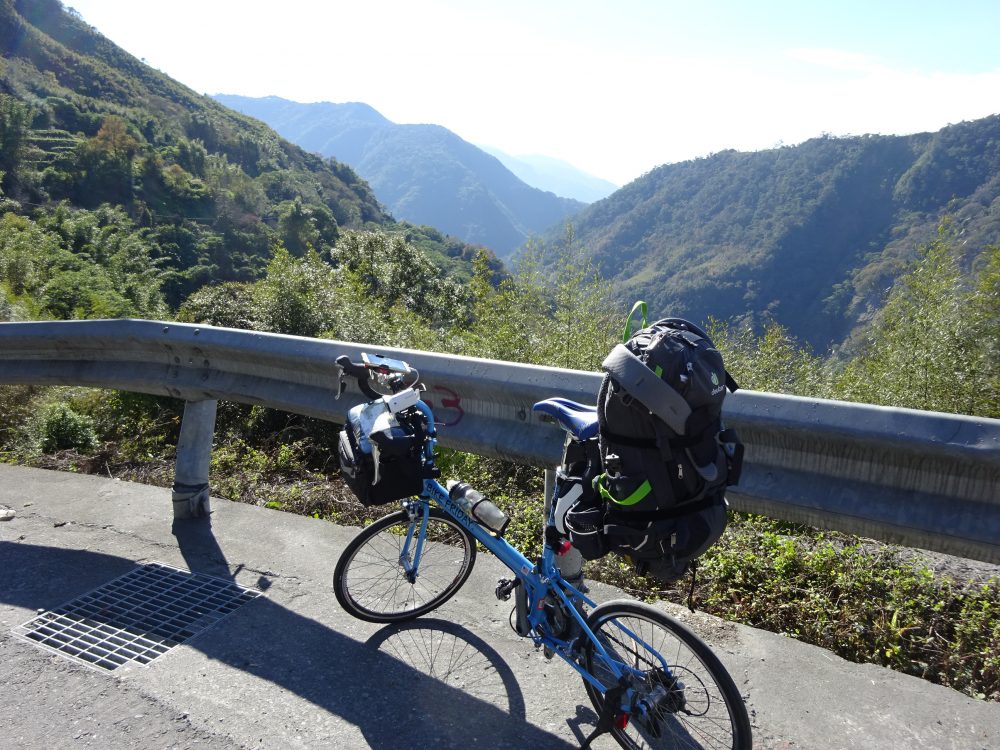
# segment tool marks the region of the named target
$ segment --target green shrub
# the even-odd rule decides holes
[[[156,458],[172,459],[179,436],[183,403],[178,399],[124,391],[95,390],[74,399],[73,405],[76,409],[92,416],[97,433],[102,441],[113,443],[115,452],[120,459],[141,461]]]
[[[37,417],[37,445],[42,452],[47,453],[70,449],[86,452],[96,449],[98,442],[93,420],[88,416],[78,413],[65,403],[51,403],[43,406]]]
[[[921,559],[900,549],[853,537],[805,529],[789,530],[787,525],[757,516],[737,516],[721,541],[702,558],[699,568],[700,583],[696,597],[700,608],[726,618],[786,635],[824,647],[851,661],[874,663],[946,685],[971,695],[1000,701],[1000,579],[971,585],[931,571]],[[679,600],[680,592],[667,592],[667,597]]]
[[[13,451],[25,442],[27,429],[31,419],[33,403],[33,399],[39,389],[35,386],[21,385],[0,385],[0,451]]]

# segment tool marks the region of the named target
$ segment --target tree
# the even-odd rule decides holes
[[[96,135],[82,143],[78,148],[76,164],[80,175],[77,187],[77,202],[86,206],[96,206],[103,202],[126,203],[131,199],[133,190],[132,179],[132,161],[139,149],[140,143],[130,134],[124,120],[115,116],[107,116]]]
[[[347,231],[342,233],[331,252],[331,258],[335,266],[352,279],[370,298],[372,303],[385,310],[397,305],[421,317],[433,326],[442,327],[463,323],[467,315],[468,295],[467,291],[444,275],[425,253],[406,241],[402,235],[376,231]]]
[[[723,356],[726,368],[742,388],[800,396],[829,397],[829,383],[823,361],[812,355],[780,325],[774,322],[769,323],[761,336],[757,336],[749,325],[735,329],[716,320],[710,320],[707,332]]]
[[[60,246],[59,238],[48,232],[28,218],[10,212],[0,217],[0,280],[6,283],[7,287],[14,296],[31,295],[47,280],[49,266],[57,255]]]
[[[473,322],[463,336],[465,352],[474,356],[576,369],[596,370],[612,347],[617,314],[623,316],[627,310],[615,311],[611,302],[608,284],[600,279],[594,267],[586,260],[584,250],[577,245],[572,227],[567,227],[563,240],[555,249],[555,256],[546,267],[539,264],[540,248],[530,248],[520,259],[515,273],[494,287],[492,283],[494,272],[485,253],[478,254],[474,262],[474,277],[470,287],[473,297]]]
[[[12,192],[18,182],[22,160],[26,147],[31,116],[30,111],[13,97],[0,93],[0,189],[8,193]]]
[[[503,279],[496,288],[491,283],[494,273],[490,267],[485,253],[478,253],[474,260],[474,275],[470,286],[473,296],[473,321],[463,336],[463,352],[471,356],[525,363],[540,363],[542,327],[541,311],[544,307],[542,289],[535,275],[535,265],[523,264],[516,275]]]
[[[279,237],[289,252],[296,256],[301,257],[310,249],[316,249],[320,236],[313,219],[313,211],[310,207],[304,206],[300,197],[296,196],[293,201],[288,201],[280,205],[278,211],[279,216],[278,227]]]
[[[181,306],[177,316],[179,321],[205,324],[209,325],[252,330],[257,328],[257,322],[254,318],[254,308],[253,285],[239,282],[226,282],[224,283],[205,286],[192,294]]]
[[[161,290],[162,274],[156,261],[150,257],[150,247],[121,208],[103,207],[95,212],[71,210],[64,205],[40,213],[39,221],[11,213],[0,216],[0,280],[13,297],[36,308],[37,314],[61,318],[142,316],[155,318],[165,311]]]
[[[1000,357],[997,352],[1000,330],[1000,248],[989,248],[974,284],[969,284],[954,256],[949,224],[941,226],[938,237],[923,248],[921,258],[911,271],[896,282],[883,309],[875,317],[861,353],[845,367],[835,386],[837,395],[847,399],[871,403],[1000,418]]]
[[[140,144],[129,132],[125,123],[120,117],[110,116],[105,119],[98,132],[91,141],[91,147],[105,154],[112,160],[123,165],[131,165],[131,161],[138,150]]]
[[[615,311],[611,303],[610,284],[601,278],[583,247],[577,243],[573,225],[567,223],[562,241],[558,246],[554,262],[548,269],[548,285],[551,290],[551,314],[554,324],[546,339],[545,356],[551,366],[589,370],[597,370],[613,345],[613,333],[618,315],[623,315],[625,311]]]
[[[90,318],[116,318],[129,316],[133,309],[128,300],[116,291],[105,277],[96,268],[89,268],[85,270],[64,272],[54,275],[41,291],[41,300],[46,310],[59,319]]]
[[[338,285],[333,269],[321,259],[315,251],[309,251],[303,259],[294,258],[284,247],[279,247],[268,266],[266,278],[254,285],[252,296],[256,326],[263,330],[294,335],[315,337],[335,326],[334,316],[340,301],[337,293]]]

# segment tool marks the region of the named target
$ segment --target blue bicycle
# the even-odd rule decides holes
[[[738,689],[718,658],[696,634],[653,606],[626,599],[597,604],[563,578],[555,560],[564,550],[547,543],[538,561],[529,560],[503,538],[503,514],[464,484],[448,489],[433,477],[435,435],[432,410],[419,398],[416,371],[401,361],[354,363],[342,356],[337,362],[343,373],[355,377],[361,390],[371,399],[392,399],[403,418],[425,424],[421,448],[423,465],[428,471],[418,495],[402,500],[402,508],[367,526],[348,544],[337,564],[332,582],[337,599],[348,614],[375,623],[404,622],[434,610],[455,594],[468,579],[476,558],[478,542],[508,567],[514,576],[500,581],[495,593],[500,600],[515,599],[511,624],[518,635],[532,640],[548,657],[559,656],[580,674],[599,721],[583,747],[607,731],[625,748],[719,748],[751,750],[750,722]],[[558,398],[534,405],[553,416],[564,429],[579,440],[596,435],[596,413],[591,419],[588,408]],[[391,395],[380,394],[371,384],[377,382]]]

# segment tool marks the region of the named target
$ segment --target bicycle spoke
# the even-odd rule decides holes
[[[749,721],[735,685],[711,651],[692,633],[655,608],[635,602],[611,602],[594,609],[587,621],[610,659],[630,674],[633,693],[630,723],[625,729],[612,729],[612,735],[624,748],[699,748],[748,750],[750,746]],[[586,667],[609,687],[615,684],[614,671],[592,643],[585,652]],[[599,714],[604,710],[604,694],[585,681],[588,692]]]
[[[377,622],[390,622],[408,619],[430,611],[451,597],[466,580],[475,558],[475,547],[470,537],[451,519],[439,511],[432,511],[428,517],[421,553],[415,569],[413,559],[419,539],[413,532],[409,515],[405,511],[393,514],[377,522],[363,531],[351,542],[339,561],[334,577],[334,587],[338,600],[344,608],[359,618]],[[408,537],[410,542],[406,565],[403,564],[403,548]]]

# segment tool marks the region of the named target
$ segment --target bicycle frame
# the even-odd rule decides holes
[[[513,580],[502,579],[496,591],[498,598],[506,600],[515,594],[517,621],[512,624],[518,634],[545,648],[547,658],[557,654],[583,678],[599,715],[597,726],[583,747],[604,732],[624,729],[631,717],[649,717],[649,730],[658,737],[664,712],[693,714],[685,709],[685,686],[660,652],[625,623],[635,615],[641,631],[643,621],[680,637],[707,670],[710,681],[724,675],[722,702],[725,707],[738,702],[737,690],[721,664],[705,663],[702,651],[713,656],[704,644],[662,614],[644,613],[643,605],[612,601],[600,606],[564,579],[557,565],[556,540],[563,538],[548,529],[542,553],[534,563],[502,537],[473,517],[462,502],[468,488],[458,487],[456,500],[436,478],[440,473],[435,467],[436,430],[432,409],[419,398],[418,375],[405,389],[394,371],[377,371],[381,384],[391,387],[399,412],[414,406],[426,420],[421,428],[412,412],[403,416],[406,424],[423,437],[423,479],[419,495],[401,500],[409,521],[397,562],[411,585],[417,582],[428,536],[428,528],[439,514],[431,515],[432,504],[505,565],[515,575]],[[341,557],[334,578],[337,597],[346,608],[360,618],[377,622],[391,622],[406,618],[405,610],[382,617],[360,606],[345,589],[345,571],[357,552],[398,520],[398,514],[389,515],[375,528],[360,533]],[[369,373],[345,357],[338,358],[338,365],[357,378],[363,392],[372,399],[380,396],[362,380]],[[471,563],[467,551],[465,572],[438,598],[410,616],[416,616],[447,600],[467,578]],[[744,710],[741,724],[732,712],[735,736],[741,736],[741,748],[751,735]],[[487,521],[494,528],[502,528],[502,521]],[[584,607],[597,608],[587,619]],[[553,527],[555,520],[551,513],[545,524]],[[558,505],[554,496],[551,508]],[[586,620],[595,621],[592,629]]]
[[[502,537],[496,536],[473,519],[451,498],[447,489],[434,479],[425,479],[420,499],[424,501],[420,531],[413,561],[402,561],[409,577],[418,568],[429,505],[426,501],[432,502],[453,518],[489,551],[513,572],[526,592],[527,618],[531,636],[536,645],[546,646],[557,654],[598,690],[605,691],[608,687],[577,662],[578,651],[574,648],[576,639],[563,640],[547,632],[547,613],[543,607],[546,595],[554,595],[579,628],[577,638],[588,640],[593,644],[596,653],[621,685],[628,666],[609,655],[603,645],[586,623],[575,604],[580,603],[593,608],[598,605],[563,578],[555,562],[556,552],[548,545],[544,545],[542,554],[537,564],[533,563]],[[431,435],[425,446],[425,456],[433,464],[436,438]],[[429,406],[420,399],[416,405],[428,420],[428,424],[434,424],[433,414]],[[616,623],[621,630],[636,641],[648,646],[636,633]],[[407,556],[412,539],[412,525],[402,553]],[[668,665],[654,649],[649,649],[659,657],[661,669],[670,673]],[[627,669],[637,675],[641,672],[637,669]]]
[[[603,692],[608,687],[577,663],[573,652],[574,640],[566,641],[546,632],[547,614],[543,606],[546,595],[552,595],[558,598],[567,613],[571,614],[580,630],[577,638],[589,639],[594,645],[595,651],[619,681],[623,675],[621,662],[610,657],[574,605],[574,600],[594,608],[597,604],[563,579],[555,563],[555,554],[550,547],[545,548],[538,564],[533,563],[503,538],[495,536],[469,516],[449,495],[448,491],[436,480],[426,479],[419,501],[403,501],[415,522],[420,518],[419,529],[416,523],[411,526],[402,554],[406,556],[415,537],[416,547],[413,559],[403,563],[408,575],[418,568],[427,516],[431,502],[441,508],[514,573],[527,594],[527,617],[531,630],[531,636],[537,645],[547,646],[567,662],[586,680]]]
[[[478,523],[451,496],[447,489],[434,478],[423,479],[423,487],[419,498],[403,500],[403,508],[409,513],[410,523],[400,554],[399,562],[411,583],[418,577],[431,503],[439,507],[512,571],[524,593],[525,636],[531,637],[536,646],[543,646],[553,654],[557,654],[597,690],[603,693],[614,687],[621,688],[621,710],[628,710],[633,691],[629,684],[631,676],[641,676],[642,670],[610,655],[580,613],[578,605],[596,608],[597,604],[563,578],[555,562],[556,552],[546,544],[537,563],[533,563],[507,541]],[[572,637],[566,641],[550,631],[546,599],[558,601],[564,613],[572,617],[576,627]],[[614,684],[605,684],[579,662],[586,642],[591,643],[594,658],[598,659],[612,676]],[[426,463],[433,467],[436,438],[432,432],[425,441],[424,450]],[[434,424],[433,411],[424,401],[418,400],[415,405],[423,414],[430,426]],[[637,642],[647,646],[638,635],[616,622],[616,626]],[[655,650],[649,649],[659,657],[661,668],[669,674],[669,667]]]

